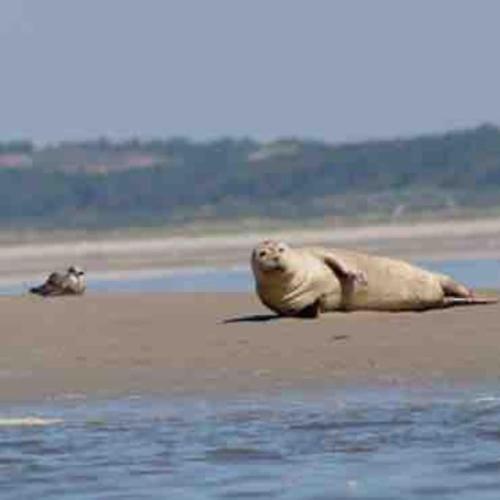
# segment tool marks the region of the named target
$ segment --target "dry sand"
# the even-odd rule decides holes
[[[90,295],[78,298],[41,299],[36,297],[0,297],[1,339],[0,368],[0,402],[43,398],[92,396],[105,397],[145,393],[209,393],[275,390],[355,384],[425,384],[440,381],[463,382],[495,380],[500,376],[500,305],[467,307],[420,313],[386,313],[364,312],[328,314],[317,320],[273,319],[252,294],[186,294]]]

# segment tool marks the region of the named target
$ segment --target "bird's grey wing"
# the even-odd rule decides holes
[[[54,272],[52,273],[51,273],[46,281],[45,285],[50,285],[54,287],[61,287],[63,284],[65,279],[65,275],[59,272]]]
[[[50,295],[60,295],[64,294],[64,286],[66,275],[58,272],[50,274],[47,284],[50,288]]]
[[[44,296],[52,295],[56,295],[60,292],[61,288],[61,284],[64,277],[61,273],[53,272],[49,276],[43,284],[39,286],[30,289],[31,292],[37,294]]]

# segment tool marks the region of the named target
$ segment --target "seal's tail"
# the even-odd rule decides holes
[[[471,296],[469,297],[446,297],[443,299],[444,307],[464,306],[473,305],[497,304],[500,300],[498,297],[476,296]]]

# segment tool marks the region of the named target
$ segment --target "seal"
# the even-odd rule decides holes
[[[49,296],[76,295],[82,295],[85,291],[86,287],[84,275],[85,275],[83,270],[76,266],[70,266],[66,273],[56,272],[51,273],[45,282],[40,286],[31,288],[30,292],[44,297]]]
[[[340,249],[328,249],[320,247],[307,247],[294,249],[280,241],[266,240],[256,246],[252,252],[251,263],[256,285],[256,292],[263,304],[281,316],[317,317],[321,312],[365,310],[394,311],[418,311],[462,305],[472,305],[497,303],[498,299],[491,297],[477,297],[465,286],[446,275],[431,272],[401,260]]]

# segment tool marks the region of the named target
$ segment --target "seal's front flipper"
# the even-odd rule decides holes
[[[348,270],[345,275],[345,278],[353,283],[357,285],[366,286],[368,285],[368,282],[366,274],[362,271],[356,271]]]
[[[348,265],[341,259],[331,253],[325,253],[321,255],[321,256],[328,267],[330,267],[340,280],[346,280],[352,285],[358,285],[365,286],[369,283],[365,272],[359,270]]]
[[[499,302],[499,298],[495,297],[477,297],[471,296],[469,297],[444,297],[443,302],[443,306],[446,307],[464,306],[473,305],[477,305],[496,304]]]
[[[319,317],[319,302],[317,301],[312,304],[304,308],[294,315],[297,317],[303,318],[312,319]]]

